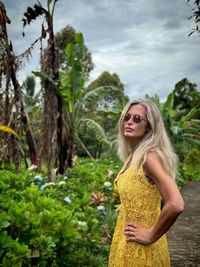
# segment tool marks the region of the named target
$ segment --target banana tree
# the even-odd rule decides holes
[[[61,146],[60,140],[62,139],[61,135],[62,129],[62,113],[61,100],[59,95],[55,95],[52,86],[51,79],[55,85],[55,82],[57,87],[59,86],[59,72],[57,58],[57,53],[55,47],[55,41],[53,27],[53,18],[55,7],[57,0],[47,0],[47,8],[44,8],[39,1],[32,7],[28,7],[26,12],[24,13],[23,22],[24,27],[32,22],[42,15],[45,19],[42,25],[41,30],[41,35],[35,42],[44,38],[48,37],[47,44],[46,54],[42,57],[41,61],[42,65],[42,72],[50,79],[45,79],[43,85],[42,92],[43,90],[44,99],[43,120],[42,124],[41,139],[39,157],[40,158],[39,167],[41,167],[41,159],[45,159],[47,164],[48,174],[49,181],[51,178],[51,169],[53,164],[56,164],[57,160],[57,155],[59,154],[59,150]]]
[[[186,115],[182,116],[181,117],[179,120],[176,120],[177,114],[181,112],[179,107],[178,105],[175,109],[173,108],[174,96],[173,92],[169,94],[165,103],[161,104],[160,109],[161,107],[161,112],[163,116],[164,121],[169,133],[172,138],[179,138],[183,137],[181,135],[186,124],[194,115],[197,111],[197,109],[196,108],[192,108]]]
[[[96,97],[104,91],[108,90],[113,91],[118,89],[112,86],[104,87],[99,87],[91,91],[87,91],[85,86],[86,80],[86,76],[84,70],[83,63],[83,57],[84,39],[82,34],[78,33],[76,36],[76,44],[69,43],[66,49],[66,55],[69,63],[69,67],[67,71],[60,71],[61,82],[61,86],[58,92],[61,95],[63,103],[63,108],[65,116],[64,124],[65,126],[64,134],[65,134],[66,154],[63,158],[62,166],[60,166],[61,171],[65,164],[65,159],[68,166],[72,166],[72,161],[75,139],[79,142],[86,151],[89,156],[91,157],[90,153],[80,138],[79,134],[79,130],[82,125],[85,124],[92,135],[95,136],[97,141],[104,144],[110,145],[110,141],[105,133],[103,128],[93,119],[92,119],[88,113],[87,105],[90,101],[94,101]],[[116,110],[111,111],[116,113]],[[106,112],[111,112],[110,110]]]
[[[66,48],[66,55],[69,66],[66,71],[60,70],[60,87],[48,76],[40,72],[34,72],[35,75],[40,77],[42,81],[48,80],[57,96],[60,97],[62,104],[62,110],[63,114],[62,119],[64,126],[61,130],[62,140],[61,139],[62,144],[59,151],[59,172],[63,173],[66,166],[71,167],[73,158],[75,141],[78,141],[85,150],[88,156],[92,158],[91,154],[80,138],[79,131],[81,125],[85,124],[92,135],[95,136],[98,142],[110,145],[110,142],[102,127],[94,120],[89,115],[87,106],[90,101],[94,101],[96,97],[104,91],[111,91],[118,90],[117,88],[110,86],[99,87],[88,92],[85,86],[86,78],[83,64],[83,57],[84,39],[82,33],[78,33],[75,38],[76,42],[74,43],[69,43]],[[112,111],[104,109],[104,113],[112,112],[115,113],[120,111],[116,109]]]
[[[183,113],[180,106],[177,106],[174,110],[173,106],[174,100],[174,96],[173,92],[169,94],[167,99],[165,103],[161,104],[160,103],[160,108],[166,128],[173,144],[175,146],[176,150],[179,155],[180,159],[184,159],[184,158],[187,153],[187,152],[194,144],[200,146],[199,135],[199,129],[198,124],[199,126],[198,120],[193,120],[194,115],[196,114],[197,110],[195,107],[190,110],[187,114],[179,116]]]

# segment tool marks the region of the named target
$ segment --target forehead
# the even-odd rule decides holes
[[[133,105],[129,108],[127,112],[131,114],[132,115],[133,115],[137,114],[142,116],[145,117],[147,112],[146,107],[141,104],[136,104],[134,105]]]

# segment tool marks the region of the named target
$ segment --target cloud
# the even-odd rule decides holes
[[[96,67],[91,74],[91,81],[99,76],[102,71],[116,72],[125,85],[125,91],[129,97],[144,97],[146,93],[153,96],[156,92],[163,100],[173,88],[176,82],[185,77],[200,85],[199,64],[199,45],[196,37],[188,38],[189,33],[193,27],[193,22],[186,19],[191,13],[191,9],[187,3],[181,0],[172,1],[148,0],[99,0],[95,1],[89,0],[64,1],[60,0],[56,4],[54,19],[54,28],[55,32],[59,31],[67,25],[71,25],[78,31],[83,32],[86,44],[88,48],[92,53],[92,57]],[[42,17],[39,22],[34,22],[30,27],[26,27],[26,36],[22,39],[22,25],[21,18],[27,7],[27,1],[14,0],[16,1],[7,0],[6,4],[7,12],[13,23],[9,27],[9,35],[13,42],[14,49],[19,53],[26,49],[40,34],[40,28]],[[39,68],[39,46],[37,46],[33,53],[33,57],[19,73],[20,79],[24,78],[30,71]],[[32,5],[36,2],[32,0],[28,4]],[[46,5],[46,0],[41,1]]]

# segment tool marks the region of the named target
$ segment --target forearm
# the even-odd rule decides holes
[[[166,233],[175,222],[180,214],[183,212],[183,208],[179,207],[178,209],[171,204],[166,203],[163,208],[157,222],[151,229],[152,229],[151,234],[152,242],[153,242],[157,241],[160,237]]]

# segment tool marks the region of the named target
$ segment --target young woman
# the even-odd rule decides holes
[[[177,159],[169,140],[159,111],[155,104],[149,100],[137,100],[127,104],[122,113],[119,121],[118,130],[118,153],[120,157],[125,163],[115,180],[115,190],[119,195],[121,203],[119,209],[118,219],[113,237],[109,259],[109,267],[170,267],[170,261],[166,236],[165,234],[175,221],[179,215],[184,209],[184,202],[175,181],[177,169]],[[165,202],[161,211],[161,198]]]

